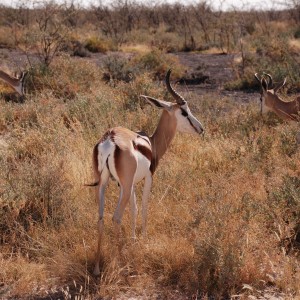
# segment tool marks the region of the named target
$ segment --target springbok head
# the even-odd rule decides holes
[[[173,88],[170,83],[170,79],[171,69],[167,71],[165,82],[166,80],[166,85],[167,89],[172,96],[176,102],[170,102],[143,95],[141,95],[146,101],[155,106],[167,112],[176,123],[176,129],[180,132],[196,134],[201,134],[205,132],[201,123],[191,112],[188,105],[187,101],[180,95]]]
[[[20,75],[21,76],[15,77],[11,76],[7,73],[1,70],[0,71],[0,79],[1,79],[9,85],[20,95],[22,100],[24,100],[25,94],[25,80],[26,76],[28,73],[27,71],[23,71]]]
[[[286,78],[281,82],[277,83],[276,85],[274,84],[272,76],[269,74],[264,72],[260,79],[258,73],[253,74],[254,75],[256,79],[260,84],[260,96],[261,110],[261,114],[269,110],[268,107],[268,99],[273,98],[276,96],[277,91],[284,86],[286,82]],[[266,75],[267,79],[265,77]]]

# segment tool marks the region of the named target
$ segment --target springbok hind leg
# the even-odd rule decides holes
[[[94,269],[93,274],[97,276],[100,274],[100,265],[99,267],[100,262],[101,250],[101,245],[103,237],[103,227],[104,229],[103,219],[99,219],[98,222],[98,242],[96,256]]]
[[[151,191],[152,181],[152,176],[150,172],[145,178],[145,180],[142,198],[142,227],[143,237],[146,237],[147,231],[147,225],[148,207],[148,201],[149,195]]]
[[[122,248],[121,237],[121,223],[125,208],[129,201],[132,193],[133,191],[133,185],[124,187],[121,185],[120,191],[120,195],[117,208],[116,209],[113,216],[114,230],[114,234],[115,238],[118,248],[119,253],[120,253]]]
[[[115,153],[115,165],[117,173],[119,178],[120,190],[120,195],[117,207],[114,213],[113,218],[115,232],[115,236],[118,246],[120,253],[121,249],[120,236],[121,224],[122,218],[126,207],[131,197],[134,192],[133,189],[134,179],[137,167],[137,162],[136,158],[132,155],[130,151],[119,151]]]
[[[104,178],[101,178],[101,182],[99,186],[96,191],[97,195],[97,199],[99,196],[99,208],[98,229],[98,241],[97,250],[96,254],[94,272],[93,270],[94,275],[98,275],[100,274],[100,270],[99,266],[100,260],[103,236],[104,224],[103,220],[104,210],[105,199],[104,196],[105,190],[108,182],[109,176],[109,174],[105,174],[107,175],[102,177]]]
[[[136,199],[135,189],[133,187],[132,193],[130,199],[131,213],[132,231],[132,238],[134,242],[136,239],[136,233],[135,235],[136,227],[136,222],[138,210],[137,206]]]

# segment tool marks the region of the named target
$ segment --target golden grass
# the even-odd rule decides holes
[[[67,61],[55,67],[59,80],[70,83],[68,74],[76,75],[80,83],[72,98],[56,97],[54,93],[42,89],[39,95],[32,94],[24,104],[1,102],[0,118],[2,146],[0,150],[0,228],[1,232],[0,281],[0,296],[21,298],[58,293],[62,295],[92,299],[99,297],[131,297],[179,299],[186,297],[214,297],[218,299],[238,294],[244,297],[251,295],[256,296],[271,285],[288,295],[299,297],[299,263],[295,248],[289,251],[288,238],[293,236],[297,220],[292,215],[299,215],[297,179],[300,175],[300,153],[295,141],[299,125],[281,123],[272,117],[260,118],[258,104],[241,105],[231,98],[216,99],[215,95],[187,95],[192,109],[205,126],[207,132],[204,139],[179,133],[157,169],[149,205],[148,239],[141,238],[141,219],[138,220],[138,241],[132,244],[129,213],[125,214],[123,222],[124,244],[120,260],[116,260],[111,218],[118,198],[118,188],[114,182],[110,182],[106,195],[105,220],[105,234],[100,278],[92,276],[96,239],[97,206],[92,188],[82,187],[92,179],[91,156],[92,147],[108,127],[119,125],[137,130],[141,128],[151,133],[155,126],[159,112],[152,107],[137,105],[134,110],[124,110],[135,88],[139,94],[139,81],[131,83],[127,94],[125,83],[114,88],[103,85],[96,76],[96,70],[89,68],[89,76],[94,76],[89,86],[85,86],[85,63],[74,68]],[[156,84],[143,78],[144,84],[149,84],[148,91],[155,91]],[[137,196],[140,204],[142,184],[138,184]],[[154,96],[163,96],[161,86]],[[242,289],[246,284],[253,289]],[[56,78],[47,77],[52,83]]]
[[[152,50],[150,46],[145,44],[124,44],[119,47],[120,49],[120,51],[122,51],[126,53],[133,53],[144,54],[150,52]]]
[[[299,52],[300,48],[300,40],[298,39],[291,39],[290,41],[289,39],[289,44],[291,48],[292,51]]]
[[[223,52],[224,51],[220,48],[216,47],[210,47],[209,49],[201,51],[203,52],[201,53],[210,54],[219,54]]]

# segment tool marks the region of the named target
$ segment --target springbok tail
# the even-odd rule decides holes
[[[90,187],[94,187],[99,185],[99,181],[89,184],[84,184],[84,186]]]
[[[98,181],[91,183],[85,183],[84,186],[95,186],[99,185],[100,182]]]

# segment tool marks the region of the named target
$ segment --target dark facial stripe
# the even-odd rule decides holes
[[[190,124],[194,129],[197,133],[198,131],[196,127],[195,127],[189,117],[187,117],[188,120]]]
[[[191,126],[193,127],[196,132],[198,132],[198,131],[194,125],[193,124],[189,117],[187,112],[182,108],[180,108],[181,110],[181,112],[184,117],[188,117],[187,118]]]
[[[188,114],[183,108],[179,108],[181,109],[181,114],[186,117],[188,116]]]

